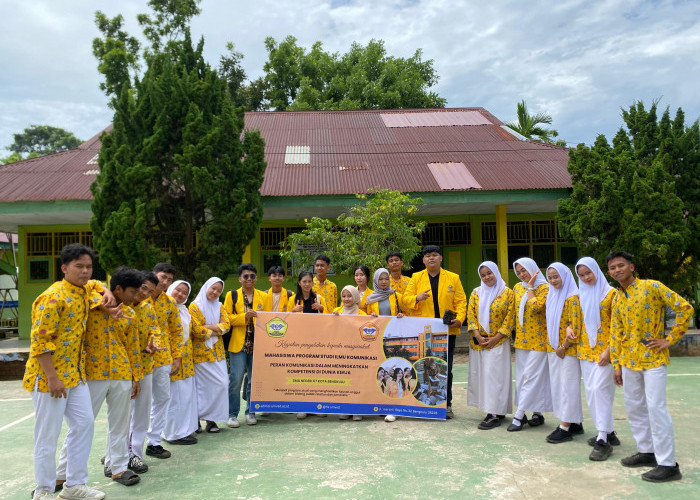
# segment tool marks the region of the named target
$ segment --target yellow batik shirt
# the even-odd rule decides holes
[[[569,325],[576,336],[580,339],[583,328],[583,316],[578,295],[574,295],[565,300],[559,324],[559,341],[557,346],[564,344],[566,340],[566,330]],[[570,356],[577,357],[577,341],[573,341],[565,351],[565,356]],[[551,345],[547,339],[547,352],[555,352],[556,348]]]
[[[23,380],[23,387],[29,391],[33,391],[36,383],[38,392],[49,392],[46,376],[36,356],[46,353],[51,353],[51,358],[57,374],[66,388],[76,387],[80,381],[85,381],[83,339],[91,293],[103,293],[103,284],[91,279],[85,287],[75,285],[63,280],[54,283],[35,300],[32,307],[32,326],[30,334],[30,350]]]
[[[577,350],[577,354],[579,359],[597,363],[601,354],[610,346],[610,328],[612,301],[616,290],[610,290],[609,292],[600,304],[601,326],[598,331],[596,341],[596,345],[591,349],[588,336],[585,326],[585,323],[582,319],[582,326],[580,338]]]
[[[173,298],[162,292],[155,301],[151,299],[157,321],[158,329],[158,335],[155,340],[156,347],[165,348],[159,351],[154,354],[154,367],[164,366],[172,363],[175,358],[181,357],[182,341],[182,326],[178,308]]]
[[[469,331],[477,330],[484,337],[492,337],[499,333],[505,336],[494,347],[499,346],[509,338],[514,327],[515,319],[515,297],[514,293],[510,288],[506,287],[503,291],[491,304],[489,311],[489,326],[491,331],[488,335],[478,320],[479,310],[479,302],[480,298],[475,288],[470,295],[467,313],[467,326]],[[470,347],[475,350],[480,350],[484,349],[481,345],[471,340]]]
[[[611,362],[615,368],[624,367],[636,371],[655,368],[670,364],[668,348],[657,353],[652,349],[648,349],[641,341],[647,339],[658,339],[665,338],[673,345],[685,334],[694,311],[691,305],[679,295],[658,281],[637,279],[625,289],[616,290],[612,303],[611,336]],[[675,323],[666,337],[664,328],[665,306],[669,306],[676,314]]]
[[[520,282],[515,285],[513,289],[515,297],[515,317],[516,335],[513,344],[514,348],[535,351],[547,351],[548,339],[546,317],[546,300],[550,286],[546,283],[541,284],[534,290],[535,296],[526,302],[523,317],[523,324],[521,325],[519,321],[519,308],[522,298],[527,292],[526,288]]]
[[[154,353],[149,353],[145,351],[151,336],[155,339],[159,332],[157,324],[157,318],[154,312],[151,300],[147,299],[142,301],[134,307],[136,318],[139,330],[139,335],[142,371],[144,375],[152,373],[154,364]]]
[[[194,366],[193,342],[189,337],[181,346],[181,365],[179,370],[175,375],[171,375],[171,381],[176,381],[186,379],[195,376]]]
[[[410,278],[402,275],[398,281],[395,281],[390,273],[390,287],[394,290],[403,295],[408,285]]]
[[[135,317],[135,311],[130,307],[122,305],[121,307],[124,317],[117,320],[113,319],[108,313],[94,308],[89,311],[84,342],[86,379],[91,380],[140,380],[142,376],[138,322]]]
[[[318,295],[324,298],[329,308],[334,309],[338,304],[338,294],[336,285],[332,282],[326,278],[326,279],[322,287],[316,275],[313,279],[313,285],[312,290]]]
[[[190,303],[189,309],[191,316],[190,337],[193,344],[194,363],[209,362],[219,361],[225,359],[225,355],[223,343],[223,340],[220,335],[211,349],[206,348],[205,341],[211,337],[211,331],[203,326],[207,324],[203,314],[199,309],[196,303]],[[223,334],[231,327],[223,303],[220,307],[220,317],[217,325]]]

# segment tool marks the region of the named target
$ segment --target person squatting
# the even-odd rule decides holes
[[[565,443],[584,433],[581,382],[596,434],[588,440],[591,461],[605,461],[620,442],[613,427],[612,408],[616,385],[623,387],[625,408],[638,452],[620,460],[624,467],[649,467],[641,478],[658,483],[682,478],[675,455],[673,426],[665,401],[669,348],[686,333],[693,311],[690,303],[658,281],[636,278],[633,255],[615,250],[606,257],[607,272],[619,287],[610,287],[597,261],[583,256],[571,270],[560,262],[551,263],[543,272],[532,258],[518,258],[512,265],[519,282],[509,289],[495,262],[485,261],[476,267],[481,283],[467,298],[458,275],[443,268],[442,250],[431,244],[421,250],[425,269],[405,277],[402,254],[393,251],[385,256],[387,266],[374,271],[361,264],[354,271],[355,285],[340,290],[328,278],[331,261],[325,254],[316,258],[313,272],[301,271],[294,291],[282,287],[286,272],[278,265],[268,269],[269,289],[257,290],[257,268],[248,262],[238,267],[239,288],[224,292],[224,279],[209,277],[187,306],[193,291],[189,282],[175,279],[178,270],[169,263],[158,263],[150,272],[121,267],[115,270],[108,286],[92,278],[95,251],[77,242],[63,247],[60,257],[64,278],[50,286],[34,301],[29,356],[22,386],[31,393],[36,415],[34,438],[35,498],[102,499],[106,493],[89,486],[87,461],[92,446],[94,422],[104,402],[107,406],[107,443],[103,459],[104,475],[125,486],[135,485],[148,468],[143,456],[166,460],[172,454],[161,445],[194,445],[200,432],[220,433],[217,421],[238,429],[243,389],[245,424],[256,425],[258,416],[249,410],[256,315],[261,311],[285,311],[289,313],[442,318],[449,326],[446,389],[440,397],[447,403],[446,418],[452,420],[452,367],[457,335],[464,326],[470,341],[467,404],[487,413],[477,428],[488,431],[500,426],[507,414],[514,414],[507,431],[514,433],[545,424],[544,413],[551,412],[559,423],[545,439],[552,444]],[[416,374],[409,368],[377,372],[377,383],[384,394],[394,398],[416,389]],[[69,429],[56,460],[60,431],[64,419]],[[515,353],[515,388],[512,392],[511,346]],[[668,313],[676,317],[669,331],[664,330]],[[385,415],[385,422],[395,422],[397,416]]]

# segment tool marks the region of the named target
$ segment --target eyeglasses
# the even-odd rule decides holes
[[[243,274],[242,276],[241,274],[241,279],[246,280],[255,280],[256,278],[256,274]]]

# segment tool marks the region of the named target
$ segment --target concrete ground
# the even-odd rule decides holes
[[[607,462],[595,463],[588,460],[590,449],[585,439],[596,434],[584,405],[586,435],[575,437],[573,442],[555,445],[546,443],[544,438],[557,425],[550,413],[546,415],[546,425],[516,433],[505,432],[510,416],[501,427],[486,432],[476,429],[483,412],[466,405],[467,364],[456,356],[454,409],[457,419],[450,421],[429,421],[400,419],[391,425],[375,417],[357,422],[311,416],[300,422],[292,415],[272,415],[260,418],[258,425],[231,429],[223,426],[220,434],[201,434],[197,446],[164,445],[173,452],[168,460],[146,459],[151,468],[138,485],[127,488],[104,477],[99,459],[103,455],[106,433],[106,408],[99,414],[89,463],[90,483],[107,493],[107,499],[136,498],[147,499],[164,498],[249,499],[370,498],[463,498],[467,495],[479,498],[516,499],[646,498],[685,499],[700,497],[700,434],[696,427],[700,419],[700,359],[696,357],[674,358],[668,373],[668,405],[675,425],[677,456],[684,479],[673,483],[655,484],[642,481],[639,475],[647,469],[625,469],[619,463],[620,458],[637,452],[624,413],[622,390],[618,389],[613,413],[621,443]],[[3,447],[0,459],[0,499],[27,499],[34,486],[32,454],[34,418],[31,400],[19,381],[0,382],[0,437]]]

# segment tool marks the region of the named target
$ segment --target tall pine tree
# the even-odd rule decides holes
[[[634,255],[640,277],[657,279],[689,297],[700,277],[700,135],[697,120],[690,128],[685,125],[683,111],[679,108],[673,121],[667,108],[659,120],[656,101],[647,111],[641,101],[621,112],[626,128],[620,128],[611,146],[602,134],[590,148],[582,144],[571,150],[568,168],[572,178],[573,189],[570,198],[560,201],[558,215],[560,231],[563,237],[578,244],[581,252],[602,262],[609,251],[615,249],[628,251]]]
[[[114,109],[113,130],[103,136],[99,160],[100,172],[92,187],[93,197],[91,227],[101,264],[109,271],[122,264],[144,268],[166,259],[178,267],[178,274],[191,281],[200,282],[214,275],[225,277],[234,272],[248,243],[257,233],[264,212],[259,191],[265,170],[264,141],[257,131],[243,132],[243,109],[233,106],[227,83],[203,58],[203,39],[194,47],[190,36],[189,21],[199,10],[195,0],[151,0],[154,17],[138,16],[151,46],[134,58],[132,39],[121,30],[121,16],[110,20],[98,12],[97,23],[104,37],[94,41],[93,49],[107,84],[103,86]],[[145,62],[145,71],[141,79],[134,75],[139,58]]]

